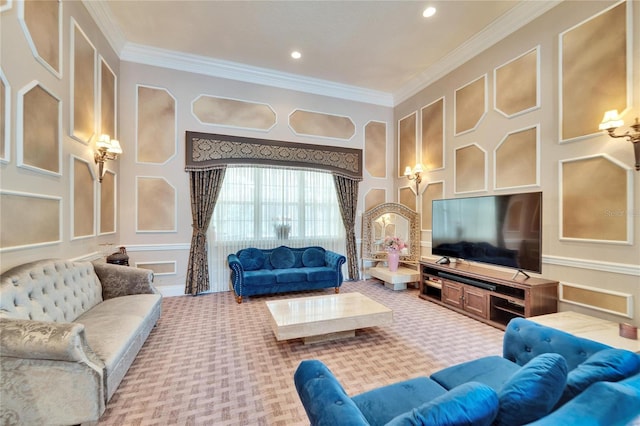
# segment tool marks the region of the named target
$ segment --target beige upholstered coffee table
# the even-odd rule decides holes
[[[355,336],[355,330],[370,327],[391,325],[393,321],[393,314],[391,309],[359,293],[344,293],[322,296],[317,296],[288,299],[266,302],[273,331],[278,341],[299,338],[303,338],[305,344]]]

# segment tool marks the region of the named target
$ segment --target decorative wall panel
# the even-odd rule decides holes
[[[112,139],[117,139],[117,106],[117,80],[115,74],[102,57],[100,63],[100,113],[101,120],[100,133],[110,135]]]
[[[454,102],[454,121],[455,135],[458,135],[475,130],[487,112],[487,79],[486,74],[460,88],[455,91]]]
[[[0,68],[0,106],[2,109],[0,112],[0,161],[5,162],[10,161],[10,142],[9,144],[11,133],[11,88],[3,72],[2,68]]]
[[[12,7],[12,0],[0,0],[0,13],[4,12],[11,9]]]
[[[421,109],[422,148],[422,164],[428,171],[444,168],[444,114],[445,100],[444,97],[426,106]]]
[[[177,134],[176,115],[176,100],[166,89],[137,85],[137,162],[162,164],[168,162],[176,153]]]
[[[421,226],[422,229],[427,231],[432,229],[432,201],[435,200],[444,198],[444,182],[430,182],[422,193]]]
[[[386,178],[386,132],[387,130],[386,123],[382,122],[371,121],[365,125],[364,135],[365,139],[365,168],[371,177]]]
[[[22,27],[27,41],[35,58],[47,69],[60,79],[62,75],[62,2],[57,0],[51,0],[49,1],[22,1],[18,2],[18,9],[19,21]]]
[[[563,283],[560,287],[559,297],[561,301],[619,315],[622,315],[629,318],[633,318],[633,295],[631,294],[616,292],[574,284]]]
[[[96,97],[95,91],[96,79],[96,50],[85,34],[72,18],[71,31],[71,113],[71,136],[81,142],[88,144],[95,133],[95,119]]]
[[[476,144],[473,144],[456,149],[455,154],[455,193],[461,193],[487,190],[486,179],[486,152]]]
[[[539,153],[538,126],[534,126],[507,134],[497,147],[494,153],[494,162],[495,168],[494,179],[494,188],[499,189],[510,188],[533,185],[539,185]]]
[[[18,114],[17,135],[17,154],[19,166],[32,169],[43,173],[57,175],[61,175],[61,116],[60,99],[36,81],[34,81],[19,91],[17,110]]]
[[[416,165],[417,159],[416,153],[417,145],[417,112],[414,112],[398,121],[398,177],[404,176],[404,171],[407,166],[412,168]]]
[[[137,232],[173,232],[177,230],[176,222],[177,194],[175,188],[162,177],[137,177],[136,181],[137,187],[137,217],[136,221],[137,227]]]
[[[100,204],[99,211],[100,217],[99,234],[107,234],[116,232],[116,199],[116,175],[112,171],[106,170],[103,176],[102,181],[99,186],[100,198]]]
[[[417,207],[416,202],[416,195],[411,188],[406,187],[402,188],[399,188],[399,203],[404,205],[412,210],[416,211]]]
[[[276,123],[276,114],[272,108],[267,104],[251,102],[205,95],[199,95],[192,103],[192,111],[194,115],[201,123],[232,127],[269,131]]]
[[[355,125],[349,117],[297,109],[290,114],[289,119],[289,124],[294,133],[301,135],[307,135],[331,138],[345,140],[351,139],[355,133]]]
[[[176,261],[160,261],[158,262],[135,262],[135,266],[139,268],[147,269],[152,270],[155,276],[172,275],[176,274]]]
[[[383,189],[371,189],[366,193],[364,201],[365,205],[364,207],[364,211],[367,211],[376,206],[385,203],[386,199],[386,191]]]
[[[539,48],[537,47],[528,52],[510,61],[494,70],[494,108],[507,117],[512,117],[530,111],[539,107]]]
[[[605,111],[615,109],[622,112],[630,105],[630,59],[628,55],[631,29],[627,28],[627,8],[633,2],[622,2],[568,30],[560,35],[560,88],[560,110],[561,114],[560,135],[561,142],[600,132],[597,126],[602,120]]]
[[[632,171],[604,154],[591,157],[560,161],[561,203],[561,238],[570,239],[593,240],[604,242],[631,243],[632,201]]]
[[[44,195],[23,193],[0,190],[0,205],[2,205],[2,213],[0,217],[0,250],[6,250],[52,244],[61,242],[62,228],[61,224],[62,212],[62,198]]]
[[[93,172],[93,166],[83,159],[71,155],[71,182],[72,186],[71,191],[73,197],[71,201],[72,205],[72,211],[71,234],[73,239],[91,236],[95,235],[95,180]]]

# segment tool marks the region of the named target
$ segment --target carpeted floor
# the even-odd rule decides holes
[[[230,292],[203,295],[164,298],[161,318],[107,407],[98,425],[309,425],[308,420],[294,388],[293,374],[300,361],[307,359],[320,359],[328,365],[350,395],[409,378],[428,374],[446,366],[483,356],[501,354],[503,332],[419,298],[417,289],[390,291],[377,281],[344,282],[340,292],[361,292],[391,308],[394,313],[394,324],[389,327],[371,328],[357,331],[355,337],[338,341],[305,345],[299,340],[276,342],[270,327],[265,301],[294,297],[332,294],[333,290],[317,291],[251,298],[238,305]]]

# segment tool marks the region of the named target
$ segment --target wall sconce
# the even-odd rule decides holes
[[[623,125],[624,121],[619,116],[617,110],[612,110],[605,112],[603,119],[599,126],[599,130],[606,130],[611,138],[625,138],[633,144],[635,157],[635,170],[640,171],[640,123],[638,118],[635,119],[635,123],[631,125],[633,132],[627,131],[626,133],[619,135],[614,134],[615,130]]]
[[[102,134],[96,143],[96,148],[97,150],[94,156],[95,163],[98,164],[98,170],[99,182],[102,182],[104,171],[104,163],[108,160],[117,160],[118,154],[122,154],[122,150],[118,140],[110,139],[110,135]]]
[[[419,195],[419,186],[422,180],[422,176],[423,170],[422,165],[419,163],[414,166],[413,171],[408,165],[405,169],[404,176],[409,180],[415,180],[416,186],[416,195]]]

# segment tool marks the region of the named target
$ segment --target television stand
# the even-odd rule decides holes
[[[513,275],[511,279],[514,280],[515,280],[518,275],[521,274],[525,276],[526,277],[525,279],[531,278],[530,275],[529,275],[522,270],[520,269],[518,269],[514,275]]]
[[[436,303],[455,311],[504,330],[508,322],[515,317],[529,317],[557,312],[558,292],[558,281],[532,277],[520,271],[515,274],[459,262],[446,264],[430,261],[420,261],[420,298]]]

